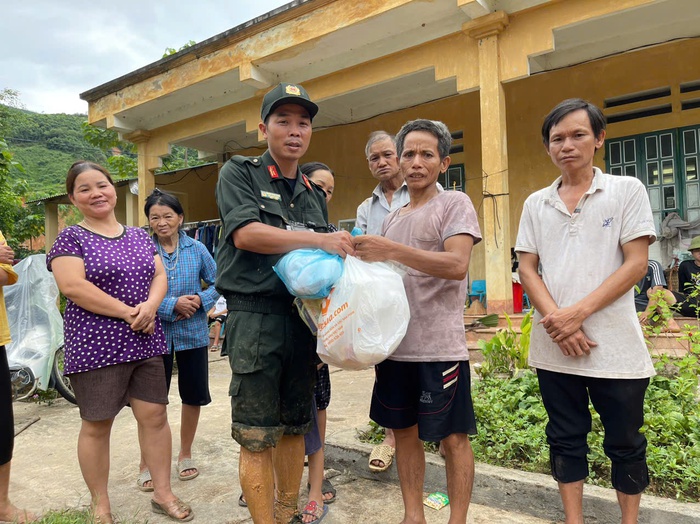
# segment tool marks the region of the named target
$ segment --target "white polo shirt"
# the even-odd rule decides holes
[[[516,243],[516,251],[539,255],[544,284],[560,308],[572,305],[591,293],[623,264],[622,245],[639,237],[649,237],[651,243],[656,239],[656,233],[649,201],[645,187],[635,178],[604,174],[599,168],[594,168],[594,178],[578,209],[571,215],[558,194],[561,176],[550,186],[532,194],[525,202]],[[566,357],[551,339],[540,322],[542,315],[536,312],[533,318],[529,364],[536,368],[577,375],[604,378],[647,378],[655,374],[634,306],[634,292],[632,288],[619,299],[586,319],[582,325],[585,335],[598,344],[588,356]]]
[[[371,196],[366,199],[358,206],[356,214],[356,226],[361,228],[365,234],[380,235],[382,230],[383,221],[389,213],[404,206],[409,202],[410,198],[407,185],[404,181],[400,187],[393,193],[391,204],[388,203],[380,184],[376,186]]]

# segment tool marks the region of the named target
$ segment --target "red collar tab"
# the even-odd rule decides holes
[[[305,184],[310,191],[314,191],[313,190],[308,179],[305,175],[302,174],[302,178]]]
[[[278,173],[277,169],[275,165],[268,165],[267,168],[271,178],[273,179],[277,179],[280,177]]]

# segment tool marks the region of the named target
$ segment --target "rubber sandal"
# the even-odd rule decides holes
[[[194,517],[194,513],[191,507],[178,498],[177,498],[167,503],[160,504],[151,499],[151,510],[153,513],[165,515],[172,520],[179,522],[186,522],[191,521]],[[184,513],[187,512],[187,514],[183,519],[177,516],[178,513]]]
[[[147,469],[140,473],[137,479],[137,485],[138,489],[144,492],[153,492],[154,488],[152,482],[152,478],[149,470]],[[151,486],[145,486],[145,483],[151,481]]]
[[[325,503],[322,510],[319,506],[317,502],[312,500],[307,503],[303,510],[301,514],[302,516],[307,515],[314,517],[314,520],[307,524],[318,524],[324,519],[327,514],[329,510],[328,506]],[[303,523],[303,517],[301,521]]]
[[[377,472],[382,472],[387,470],[392,464],[395,451],[393,447],[385,444],[381,444],[374,447],[370,455],[368,464],[370,471]],[[382,466],[378,466],[371,463],[374,461],[381,461],[384,465]]]
[[[238,505],[241,507],[248,507],[248,504],[244,497],[244,495],[245,494],[241,493],[238,499]]]
[[[177,463],[178,476],[179,480],[184,481],[191,480],[195,478],[199,475],[199,471],[194,460],[191,458],[185,458]],[[188,475],[182,475],[183,472],[188,470],[195,470],[195,472]]]
[[[327,495],[325,494],[329,493],[333,496],[328,499],[324,499],[324,504],[328,504],[333,503],[336,499],[336,490],[332,484],[328,479],[324,478],[322,483],[322,487],[321,489],[322,495]],[[310,484],[307,484],[307,488],[310,492],[311,488]]]

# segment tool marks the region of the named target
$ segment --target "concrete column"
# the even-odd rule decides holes
[[[138,157],[138,209],[143,209],[147,196],[152,192],[155,187],[155,179],[153,170],[160,166],[160,158],[153,159],[149,157],[149,140],[152,136],[148,131],[138,130],[123,137],[127,140],[137,145]],[[146,217],[139,214],[134,225],[144,226],[147,222]]]
[[[131,192],[130,186],[127,186],[124,194],[125,206],[125,219],[127,225],[135,225],[139,224],[140,217],[139,214],[142,207],[139,209],[139,197]]]
[[[489,313],[513,312],[512,282],[510,249],[511,245],[510,226],[506,112],[504,91],[501,81],[499,43],[499,35],[508,25],[508,16],[504,11],[500,11],[476,19],[464,25],[463,29],[469,36],[478,40],[479,48],[480,105],[483,193],[484,230],[482,231],[485,247],[485,263],[487,287],[487,308]]]
[[[58,204],[54,203],[44,202],[45,220],[45,252],[49,251],[58,235]]]

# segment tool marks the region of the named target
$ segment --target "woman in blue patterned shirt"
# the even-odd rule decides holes
[[[180,480],[190,480],[198,476],[199,472],[192,458],[192,447],[199,419],[201,407],[211,402],[208,384],[208,355],[209,333],[207,322],[207,314],[219,297],[213,285],[216,277],[216,265],[214,259],[202,243],[189,237],[180,230],[184,220],[184,211],[180,202],[175,196],[156,189],[146,200],[144,210],[154,234],[154,240],[167,274],[168,291],[158,310],[166,338],[168,353],[164,357],[167,385],[169,390],[172,376],[173,360],[177,359],[179,395],[182,401],[180,443],[177,467]],[[148,471],[142,459],[137,487],[145,492],[153,489]],[[202,290],[202,281],[209,286],[206,290]]]

